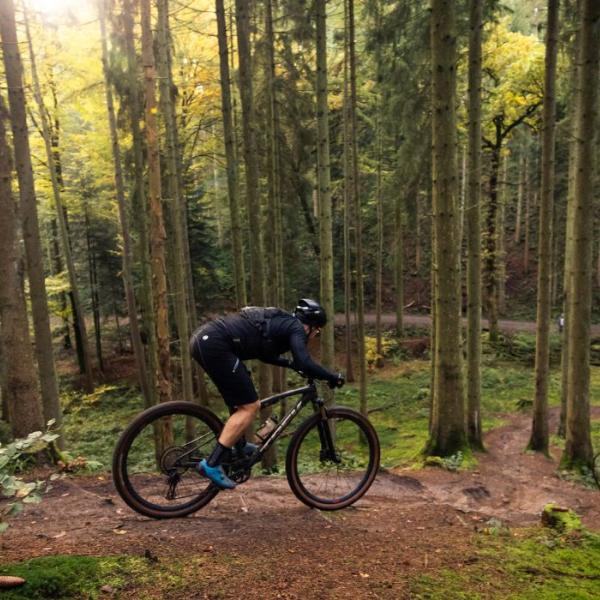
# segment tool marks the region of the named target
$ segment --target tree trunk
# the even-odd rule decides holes
[[[523,274],[529,274],[529,257],[530,235],[530,217],[532,206],[532,197],[533,197],[529,184],[527,187],[527,192],[525,195],[525,221],[524,223],[525,235],[523,247],[523,255],[522,264]]]
[[[148,228],[149,213],[144,175],[144,144],[140,125],[143,119],[141,93],[137,75],[138,68],[135,49],[134,30],[134,18],[132,0],[123,0],[123,20],[125,47],[127,59],[128,106],[133,142],[134,174],[134,186],[135,192],[133,206],[138,237],[138,263],[140,264],[141,282],[139,294],[144,336],[146,340],[146,354],[148,374],[148,390],[151,395],[144,399],[152,405],[159,402],[156,375],[158,368],[158,353],[155,316],[153,304],[151,263]]]
[[[169,197],[162,200],[167,207],[171,229],[169,249],[172,255],[174,288],[171,294],[180,346],[181,373],[184,400],[190,401],[194,399],[191,356],[188,347],[190,336],[187,292],[185,250],[183,223],[181,217],[181,208],[182,200],[179,173],[177,122],[172,94],[174,87],[172,77],[170,48],[169,7],[168,0],[158,0],[158,70],[160,94],[160,102],[166,134],[165,162],[166,170],[165,178]]]
[[[315,4],[316,22],[316,52],[317,72],[316,76],[317,114],[317,149],[318,181],[317,185],[319,213],[320,267],[320,301],[328,315],[333,319],[334,311],[332,217],[329,134],[328,98],[327,49],[326,10],[326,0],[316,0]],[[334,361],[334,329],[333,323],[328,327],[324,328],[321,335],[321,361],[325,367],[332,369]],[[331,400],[330,392],[327,399]]]
[[[351,318],[352,312],[352,260],[350,238],[350,231],[352,223],[352,190],[350,189],[351,171],[350,109],[349,76],[348,29],[347,25],[348,17],[348,0],[344,0],[344,50],[343,113],[343,166],[344,182],[343,186],[344,210],[344,298],[345,330],[346,376],[348,382],[355,382],[352,357],[353,346],[352,342],[353,334]]]
[[[506,309],[506,214],[506,210],[508,191],[508,185],[507,181],[508,173],[508,156],[504,155],[502,162],[502,175],[500,201],[499,204],[497,229],[498,235],[498,265],[497,302],[499,316],[504,314]]]
[[[468,175],[467,218],[467,386],[467,432],[469,443],[473,448],[482,449],[483,443],[481,425],[481,383],[480,379],[481,363],[481,182],[481,116],[482,22],[482,0],[470,0],[469,74],[469,101],[468,158],[467,171]]]
[[[257,148],[255,127],[256,119],[254,104],[249,33],[249,4],[244,0],[236,0],[236,17],[239,64],[239,83],[242,111],[243,147],[246,182],[246,210],[248,217],[249,229],[252,233],[249,238],[251,263],[250,300],[254,305],[265,306],[265,290],[263,256],[263,241],[260,214],[259,179]],[[259,395],[265,398],[270,392],[270,372],[267,365],[261,362],[258,367],[259,383]],[[263,466],[269,470],[276,464],[275,446],[263,457]],[[261,411],[261,418],[265,419],[273,412],[270,407]]]
[[[92,366],[86,327],[74,263],[72,255],[64,208],[55,165],[55,156],[52,149],[49,123],[41,92],[27,15],[27,10],[24,15],[31,65],[31,69],[34,93],[39,112],[39,116],[42,129],[42,136],[44,141],[48,168],[50,175],[55,206],[58,221],[63,253],[68,273],[70,289],[74,312],[73,316],[80,336],[80,343],[79,347],[83,358],[85,381],[85,388],[88,393],[92,392],[94,387]]]
[[[6,401],[13,435],[17,438],[26,437],[29,433],[44,429],[44,417],[37,385],[25,298],[16,235],[19,229],[17,215],[11,187],[12,162],[5,132],[5,121],[10,117],[0,96],[0,282],[0,317],[1,331],[0,342],[3,346],[2,355],[5,362],[3,373],[3,397]]]
[[[100,19],[102,46],[102,57],[106,99],[114,167],[115,187],[120,223],[123,248],[122,263],[122,274],[127,304],[128,312],[131,342],[136,363],[139,384],[143,394],[145,406],[151,406],[153,402],[152,384],[149,380],[146,365],[146,359],[139,328],[136,302],[133,284],[133,265],[132,246],[129,225],[121,163],[121,157],[112,90],[110,82],[110,73],[108,60],[107,39],[105,25],[106,0],[103,0],[100,6]],[[118,317],[115,305],[115,318],[119,329]]]
[[[489,326],[489,338],[490,342],[496,342],[499,336],[498,323],[497,289],[498,285],[497,244],[498,180],[501,146],[497,144],[492,148],[490,172],[489,198],[486,222],[485,245],[486,249],[485,268],[485,275],[487,314]]]
[[[0,4],[0,37],[2,42],[5,76],[7,81],[16,168],[19,185],[20,206],[19,211],[22,224],[34,328],[36,356],[38,365],[43,406],[44,420],[55,419],[59,427],[62,422],[62,413],[59,400],[49,319],[36,200],[27,126],[25,98],[22,77],[23,72],[16,31],[14,8],[12,0],[3,0]]]
[[[450,455],[465,447],[465,423],[460,341],[461,327],[459,314],[460,300],[459,252],[458,233],[459,226],[456,149],[456,33],[454,3],[447,0],[432,0],[431,37],[433,85],[433,117],[432,121],[433,143],[432,171],[433,191],[433,212],[435,235],[435,276],[436,350],[434,406],[432,412],[431,435],[426,448],[426,454]]]
[[[104,368],[101,333],[100,310],[95,250],[92,243],[91,228],[87,198],[84,201],[84,215],[86,235],[86,244],[88,268],[88,272],[94,329],[94,334],[97,360],[100,372],[104,373]]]
[[[572,236],[568,241],[571,255],[578,259],[570,261],[569,288],[569,305],[566,319],[569,324],[568,363],[568,387],[566,443],[562,461],[565,466],[572,468],[591,466],[592,452],[590,429],[589,383],[590,373],[589,364],[590,342],[592,262],[593,226],[593,208],[594,132],[597,121],[600,21],[600,3],[594,0],[583,0],[582,9],[580,41],[578,59],[578,86],[575,132],[576,143],[574,173],[573,217]]]
[[[542,176],[539,215],[538,244],[538,284],[535,370],[536,379],[531,437],[528,448],[548,454],[549,449],[548,404],[549,351],[549,341],[551,314],[551,282],[554,190],[555,132],[556,104],[555,87],[558,38],[558,26],[559,0],[548,0],[548,14],[547,21],[542,143]]]
[[[524,148],[521,148],[520,154],[518,175],[519,179],[518,184],[518,191],[516,213],[515,223],[514,240],[515,245],[521,242],[521,217],[525,188],[526,158],[526,152]]]
[[[161,181],[157,121],[157,106],[155,94],[156,78],[154,62],[150,0],[141,0],[142,57],[144,68],[145,94],[145,129],[148,154],[148,162],[151,258],[156,335],[158,351],[158,363],[155,375],[159,403],[171,400],[171,382],[167,292],[165,249],[166,234],[163,218],[161,196]]]
[[[246,306],[245,269],[244,264],[242,230],[240,220],[238,167],[235,149],[235,140],[232,109],[227,33],[223,0],[216,0],[216,9],[218,32],[222,110],[224,140],[227,169],[227,180],[231,229],[234,275],[236,294],[236,302],[238,307]]]
[[[364,294],[363,269],[363,252],[361,204],[358,159],[358,152],[356,72],[354,0],[348,0],[348,40],[350,87],[350,112],[352,163],[352,188],[355,228],[356,262],[356,301],[357,323],[357,336],[359,371],[359,404],[360,412],[364,415],[368,415],[367,396],[367,383],[365,347]]]

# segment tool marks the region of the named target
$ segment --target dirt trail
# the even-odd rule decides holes
[[[536,523],[543,505],[551,501],[576,509],[590,528],[600,530],[600,494],[556,477],[556,461],[524,452],[530,423],[526,415],[508,416],[509,424],[488,433],[484,441],[489,451],[479,457],[479,467],[475,472],[453,473],[436,468],[413,471],[382,472],[366,497],[354,507],[337,513],[323,513],[301,506],[289,490],[285,478],[256,477],[233,492],[220,494],[209,506],[190,518],[165,521],[151,521],[132,512],[118,499],[108,476],[61,479],[40,505],[27,507],[0,539],[0,562],[7,563],[37,556],[60,554],[152,554],[164,565],[173,557],[192,557],[206,567],[193,588],[174,592],[173,598],[273,598],[410,598],[408,576],[428,574],[442,567],[457,569],[478,559],[470,536],[493,516],[512,526]],[[137,597],[135,591],[125,592],[118,597]]]
[[[498,324],[500,331],[508,333],[525,332],[536,333],[536,321],[500,320]],[[406,313],[403,317],[403,321],[405,325],[421,327],[426,328],[430,327],[431,319],[429,315],[410,314]],[[389,313],[382,314],[382,323],[386,326],[393,326],[396,322],[396,318],[395,314]],[[345,323],[345,314],[335,314],[335,326],[343,326]],[[591,335],[595,337],[600,337],[600,324],[591,324]],[[366,322],[371,325],[375,323],[376,317],[374,313],[366,313],[365,318]],[[482,319],[482,326],[485,330],[488,326],[487,319]],[[466,326],[467,322],[463,317],[463,325]],[[551,326],[556,327],[555,322]]]

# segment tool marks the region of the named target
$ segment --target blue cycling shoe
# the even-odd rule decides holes
[[[207,460],[203,459],[198,466],[198,471],[212,482],[218,487],[222,489],[232,489],[236,487],[236,483],[226,475],[222,466],[218,465],[212,467],[207,464]]]

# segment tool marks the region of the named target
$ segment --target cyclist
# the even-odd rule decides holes
[[[243,441],[243,434],[252,423],[260,407],[260,402],[248,370],[242,360],[258,359],[266,363],[295,369],[312,378],[327,381],[330,388],[341,387],[345,381],[343,374],[329,371],[311,359],[307,346],[309,340],[318,336],[327,322],[326,312],[318,302],[308,298],[300,299],[293,313],[272,307],[245,307],[238,313],[223,317],[202,326],[192,335],[190,346],[192,356],[204,369],[216,386],[230,410],[231,415],[225,424],[214,449],[207,459],[201,461],[198,468],[201,473],[222,489],[233,489],[236,484],[226,474],[222,465],[229,457],[233,446],[237,444],[245,454],[252,454],[257,446]],[[293,360],[280,356],[288,351],[292,353]]]

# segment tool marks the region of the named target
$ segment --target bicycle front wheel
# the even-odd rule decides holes
[[[323,420],[320,414],[315,414],[300,425],[294,434],[287,451],[286,464],[287,477],[290,487],[299,500],[311,507],[323,510],[338,510],[351,505],[364,495],[374,481],[379,467],[380,455],[379,441],[375,430],[369,421],[359,413],[348,408],[335,407],[327,410],[327,421]],[[326,426],[331,433],[332,449],[326,439]]]
[[[139,415],[124,431],[116,446],[113,459],[113,481],[118,492],[125,502],[138,513],[153,518],[168,518],[183,517],[196,511],[209,502],[220,490],[199,474],[196,467],[213,449],[223,426],[222,422],[211,411],[189,402],[168,402],[151,407]]]

